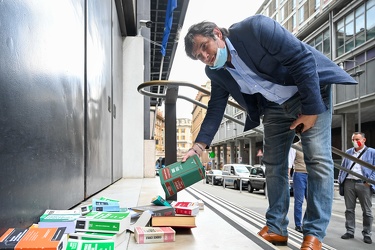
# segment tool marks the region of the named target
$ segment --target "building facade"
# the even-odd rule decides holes
[[[164,142],[165,134],[165,121],[163,113],[160,109],[157,109],[155,123],[154,139],[155,141],[155,153],[156,159],[159,159],[160,157],[164,157],[165,153],[165,146]]]
[[[192,125],[191,119],[185,118],[180,118],[176,120],[176,124],[177,150],[177,159],[179,162],[182,158],[188,151],[192,146],[192,135],[191,131]]]
[[[207,110],[197,105],[193,105],[192,118],[192,141],[194,142],[198,134],[202,123],[206,114]],[[197,101],[207,106],[209,101],[210,97],[209,95],[199,91],[195,99]],[[201,160],[202,164],[206,167],[211,160],[208,155],[208,151],[205,151],[201,156]],[[200,86],[207,89],[207,90],[211,90],[211,83],[212,82],[208,81],[204,84]]]

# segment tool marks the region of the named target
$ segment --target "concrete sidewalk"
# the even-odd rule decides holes
[[[136,244],[133,233],[127,231],[126,240],[115,249],[128,249],[132,250],[145,249],[177,249],[181,250],[204,249],[250,249],[254,250],[259,249],[291,249],[288,247],[280,247],[276,248],[271,244],[260,239],[256,234],[259,229],[248,230],[255,242],[243,233],[234,227],[219,215],[216,210],[205,206],[204,210],[200,210],[196,220],[197,227],[186,230],[176,230],[176,241],[171,243]],[[152,198],[158,195],[164,196],[164,192],[160,184],[159,177],[154,178],[134,179],[122,179],[111,185],[84,202],[85,203],[90,202],[92,198],[97,198],[103,196],[119,200],[122,207],[130,207],[150,204]],[[179,192],[177,196],[179,201],[195,201],[198,199],[185,190]]]

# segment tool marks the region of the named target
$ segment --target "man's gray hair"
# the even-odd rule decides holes
[[[364,137],[365,139],[365,133],[361,132],[354,132],[352,136],[357,135],[361,135],[363,139]]]
[[[188,56],[194,60],[198,60],[192,54],[195,43],[194,40],[195,36],[200,35],[206,37],[210,37],[216,40],[214,33],[214,29],[217,28],[221,31],[224,39],[229,35],[229,33],[227,29],[223,28],[219,28],[215,23],[207,21],[203,21],[203,22],[198,23],[191,26],[188,31],[184,39],[185,43],[185,51],[187,55]]]

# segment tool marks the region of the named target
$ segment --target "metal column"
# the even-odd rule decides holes
[[[165,106],[165,132],[166,130],[165,137],[165,162],[166,166],[176,162],[177,160],[177,154],[176,121],[176,104],[178,93],[178,86],[170,85],[172,86],[168,86],[166,93]],[[177,193],[167,198],[168,201],[177,201]]]

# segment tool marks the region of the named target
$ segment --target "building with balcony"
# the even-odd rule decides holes
[[[191,131],[192,125],[191,119],[185,118],[180,118],[176,120],[176,128],[177,148],[177,159],[181,161],[182,158],[188,151],[192,146],[192,135]]]
[[[156,113],[155,128],[154,132],[155,148],[155,159],[159,159],[160,157],[164,157],[165,151],[164,139],[165,137],[165,121],[163,113],[159,108]]]

